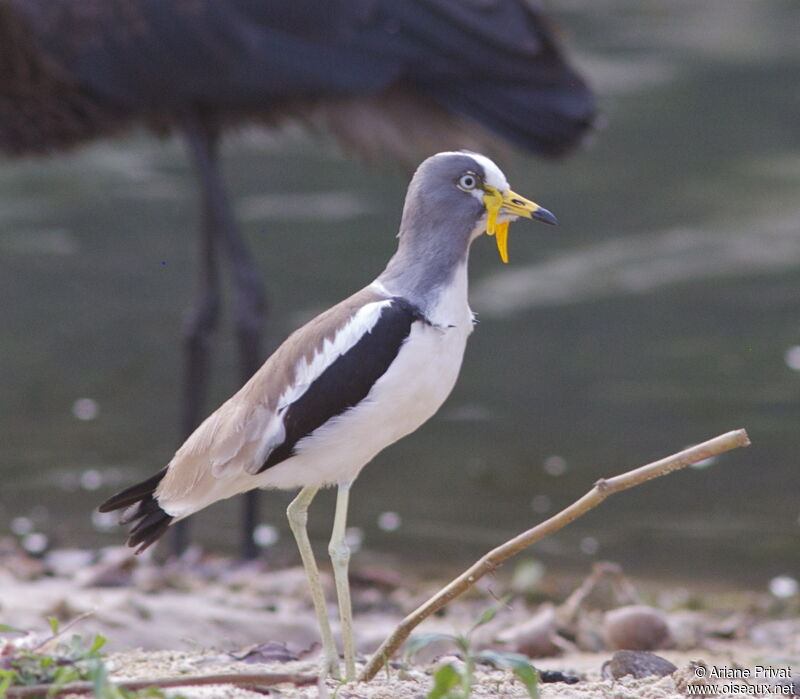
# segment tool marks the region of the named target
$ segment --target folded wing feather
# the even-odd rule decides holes
[[[284,438],[283,416],[287,401],[297,400],[326,368],[332,359],[348,349],[359,338],[357,333],[349,332],[348,323],[366,306],[381,306],[388,298],[367,287],[314,319],[291,335],[242,388],[203,422],[175,454],[156,492],[159,503],[169,512],[171,503],[190,498],[203,506],[212,494],[220,490],[219,480],[234,480],[257,473],[273,450]],[[239,487],[230,484],[231,491],[222,497],[251,488],[253,484],[248,480]],[[186,516],[181,512],[175,512],[176,516]]]

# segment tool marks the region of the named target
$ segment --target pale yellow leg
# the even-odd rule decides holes
[[[353,637],[352,610],[348,574],[350,551],[345,539],[349,494],[351,483],[340,483],[338,490],[333,529],[329,547],[329,552],[332,562],[336,586],[339,608],[345,665],[345,680],[350,681],[355,680],[355,657]]]
[[[319,489],[308,487],[302,489],[298,495],[290,504],[287,509],[287,515],[291,529],[296,540],[307,577],[322,639],[324,658],[323,674],[329,673],[334,677],[338,679],[340,675],[338,651],[332,633],[323,591],[321,586],[318,568],[312,550],[307,531],[308,508]]]

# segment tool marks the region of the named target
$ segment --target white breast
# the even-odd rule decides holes
[[[466,269],[462,269],[448,289],[427,312],[432,325],[419,322],[414,323],[409,336],[389,369],[375,384],[363,402],[330,421],[297,444],[295,456],[272,467],[258,476],[258,486],[263,487],[291,488],[309,485],[320,486],[353,480],[360,470],[382,449],[415,430],[436,412],[450,393],[458,377],[468,336],[472,331],[472,315],[466,299]]]

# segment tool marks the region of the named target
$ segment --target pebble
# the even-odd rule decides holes
[[[453,667],[458,673],[463,674],[466,670],[466,665],[462,659],[455,655],[450,654],[439,657],[433,666],[433,671],[434,673],[443,667],[449,665]]]
[[[647,651],[625,650],[616,651],[611,659],[604,663],[601,670],[603,678],[619,679],[627,675],[631,675],[636,679],[652,676],[664,677],[671,674],[678,669],[674,664],[662,657]]]
[[[606,613],[603,620],[602,635],[607,648],[611,650],[652,650],[671,646],[673,642],[667,622],[666,615],[661,611],[654,608],[642,605],[631,605],[612,610]]]
[[[506,629],[497,635],[497,640],[502,642],[504,649],[526,655],[531,658],[548,657],[558,654],[561,650],[561,646],[557,641],[556,615],[554,607],[548,604],[540,607],[539,611],[530,618]]]
[[[269,663],[278,662],[282,663],[299,660],[301,655],[289,649],[285,643],[270,641],[265,643],[251,645],[238,651],[233,651],[228,654],[233,658],[246,663]]]
[[[95,552],[83,549],[55,549],[48,552],[44,557],[44,561],[53,575],[60,576],[70,576],[92,564],[95,558]]]

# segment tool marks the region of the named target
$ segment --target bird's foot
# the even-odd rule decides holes
[[[322,663],[320,670],[320,675],[323,677],[330,677],[336,680],[342,680],[340,664],[338,655],[330,655],[326,654]]]
[[[344,682],[354,682],[356,679],[356,674],[355,665],[351,658],[350,662],[346,660],[345,665],[345,673]]]

